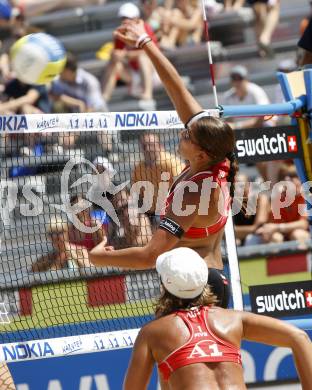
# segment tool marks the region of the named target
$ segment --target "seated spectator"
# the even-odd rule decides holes
[[[86,112],[107,111],[107,108],[101,92],[101,87],[99,82],[96,77],[78,66],[77,59],[70,53],[68,53],[65,67],[59,78],[53,81],[51,88],[51,96],[55,102],[54,109],[57,112]]]
[[[298,240],[299,242],[303,242],[311,237],[308,230],[308,222],[306,214],[301,215],[298,209],[306,204],[301,194],[301,183],[297,175],[295,167],[285,166],[284,170],[281,173],[280,179],[284,181],[290,181],[295,185],[296,191],[295,198],[291,205],[284,208],[280,209],[280,218],[277,218],[273,215],[279,210],[280,202],[284,201],[287,194],[286,187],[281,184],[280,187],[280,191],[272,201],[269,217],[269,222],[258,228],[256,234],[261,235],[262,242],[266,243],[269,242],[279,243],[290,240]]]
[[[248,80],[248,71],[246,67],[239,65],[232,67],[230,74],[231,88],[224,93],[222,103],[225,105],[250,105],[248,104],[264,105],[270,103],[268,96],[262,87]],[[264,126],[265,122],[263,117],[254,117],[246,118],[234,117],[228,119],[232,127],[240,129],[247,128],[256,128]]]
[[[17,79],[13,79],[7,83],[7,84],[2,95],[3,100],[0,104],[0,115],[25,114],[36,114],[49,113],[51,110],[51,106],[46,87],[44,86],[36,86],[23,83]],[[42,147],[38,145],[42,143],[35,140],[33,136],[21,137],[21,135],[9,134],[7,131],[3,136],[3,141],[5,145],[6,154],[9,155],[18,157],[26,155],[41,156],[43,153]],[[26,170],[30,169],[28,174],[32,174],[36,172],[38,168],[27,168]],[[18,176],[22,174],[17,166],[17,170],[13,176]]]
[[[230,77],[232,88],[224,93],[222,103],[225,105],[264,105],[270,103],[268,96],[262,87],[248,80],[248,71],[246,67],[239,65],[233,67],[230,73]],[[231,125],[233,129],[259,128],[274,125],[274,120],[265,121],[265,117],[257,117],[249,117],[243,118],[239,117],[227,118]],[[267,162],[257,163],[257,167],[264,181],[275,181],[270,176],[269,166]]]
[[[79,230],[78,226],[75,226],[72,222],[68,226],[68,240],[70,244],[74,246],[73,249],[83,247],[90,250],[102,241],[106,241],[105,228],[106,227],[102,226],[93,233],[85,233]],[[73,195],[70,200],[71,205],[75,210],[76,216],[81,224],[88,227],[96,227],[100,221],[97,220],[92,216],[93,212],[93,207],[90,207],[90,203],[81,196],[79,195]]]
[[[21,114],[34,114],[51,113],[51,106],[46,86],[42,85],[32,85],[26,84],[22,82],[15,78],[8,82],[5,87],[3,94],[4,100],[0,104],[0,115]]]
[[[24,18],[23,14],[18,14],[12,19],[7,32],[9,36],[2,38],[2,44],[0,48],[0,71],[2,82],[6,83],[11,80],[15,78],[15,75],[11,65],[10,56],[10,50],[12,45],[19,39],[24,36],[28,34],[39,32],[40,30],[34,26],[28,25]],[[0,9],[0,19],[1,17],[1,7]]]
[[[247,202],[246,210],[244,210],[244,206],[233,218],[235,234],[238,245],[255,245],[261,243],[262,241],[260,236],[255,234],[256,230],[268,221],[268,214],[269,202],[267,196],[262,193],[258,194],[253,193],[248,181],[248,176],[240,174],[236,177],[236,181],[243,189],[242,194],[243,200]]]
[[[171,12],[167,13],[163,16],[162,31],[162,37],[160,42],[160,46],[165,49],[170,49],[188,44],[197,44],[201,41],[203,30],[203,20],[201,7],[198,0],[176,0],[176,7]]]
[[[167,10],[163,7],[159,6],[157,0],[142,0],[140,1],[141,5],[142,15],[143,20],[147,22],[148,24],[152,29],[158,40],[160,41],[161,37],[162,29],[161,31],[162,20],[166,11]]]
[[[16,7],[20,8],[26,17],[31,17],[39,15],[58,10],[77,7],[82,7],[90,5],[99,5],[104,4],[107,0],[12,0],[12,4]]]
[[[280,0],[248,0],[248,2],[252,7],[254,12],[255,18],[255,32],[259,50],[258,53],[261,58],[270,58],[274,57],[274,52],[271,46],[272,36],[278,24],[280,12]]]
[[[31,271],[34,272],[45,272],[49,270],[72,269],[88,266],[92,266],[88,259],[87,255],[87,251],[79,250],[72,257],[73,251],[68,243],[67,228],[67,223],[66,223],[60,219],[55,219],[57,220],[53,220],[48,228],[48,236],[53,248],[51,252],[46,255],[41,256],[36,262],[32,264]],[[78,263],[74,257],[80,258]]]
[[[68,223],[59,218],[52,221],[48,229],[48,233],[53,247],[53,251],[43,256],[32,265],[32,272],[43,272],[49,270],[54,270],[66,268],[74,268],[93,267],[89,260],[88,251],[101,242],[101,241],[106,242],[106,236],[103,229],[99,229],[94,233],[84,233],[71,223]],[[80,222],[86,226],[91,227],[96,227],[96,221],[90,216],[91,209],[85,206],[85,200],[79,196],[73,196],[71,199],[71,205],[76,207],[74,208],[79,211],[76,215]]]
[[[153,99],[153,75],[154,71],[151,62],[143,51],[139,49],[128,48],[124,43],[116,39],[114,43],[114,48],[112,52],[111,59],[106,70],[103,83],[103,94],[105,101],[109,101],[115,88],[118,78],[130,86],[129,94],[139,98],[139,107],[144,110],[151,110],[155,109],[155,102]],[[120,8],[118,12],[118,17],[124,21],[138,19],[140,16],[140,12],[137,6],[132,3],[125,3]],[[145,22],[145,29],[148,35],[152,38],[155,43],[157,39],[148,23]],[[137,87],[139,81],[140,87]]]
[[[68,53],[65,67],[59,78],[52,82],[50,94],[54,104],[54,112],[98,112],[107,111],[107,107],[102,95],[101,87],[100,83],[96,77],[78,66],[77,59],[70,53]],[[72,133],[64,135],[60,133],[59,145],[68,150],[75,146],[79,134]],[[102,145],[103,150],[106,150],[110,151],[112,147],[112,135],[107,133],[101,132],[98,137],[99,145]]]
[[[135,165],[131,175],[131,184],[141,181],[149,181],[153,186],[154,190],[154,194],[142,187],[139,196],[139,208],[142,205],[144,197],[148,198],[146,203],[151,204],[151,208],[146,213],[150,218],[153,228],[155,228],[159,221],[159,215],[163,206],[169,187],[172,183],[174,177],[181,173],[184,167],[183,163],[176,155],[166,151],[160,140],[159,135],[146,132],[140,138],[140,146],[143,151],[144,157],[141,162]],[[165,181],[167,185],[165,190],[160,190],[160,183]]]
[[[132,204],[128,190],[122,190],[114,196],[113,203],[120,223],[119,227],[112,222],[109,226],[108,231],[108,244],[116,249],[120,249],[135,246],[144,246],[151,239],[152,233],[150,221],[146,215],[142,213],[138,213],[138,211]]]

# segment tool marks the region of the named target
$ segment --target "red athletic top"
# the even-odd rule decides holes
[[[229,168],[226,159],[218,164],[212,166],[210,170],[197,173],[187,180],[188,181],[197,182],[202,181],[207,178],[212,178],[212,181],[217,183],[220,187],[224,198],[224,207],[226,211],[225,215],[220,215],[219,219],[213,224],[207,227],[190,227],[189,230],[184,233],[184,237],[189,238],[204,238],[210,235],[214,234],[218,232],[223,228],[226,223],[227,219],[227,213],[230,207],[231,199],[227,183],[227,179]],[[183,181],[178,181],[184,173],[188,171],[190,167],[186,167],[177,178],[170,188],[169,192],[165,201],[165,206],[161,216],[163,219],[173,199],[175,193],[179,188],[182,185]]]
[[[234,363],[242,364],[240,350],[235,346],[217,337],[210,329],[208,323],[209,307],[203,307],[188,311],[177,311],[176,313],[184,322],[187,326],[190,332],[190,338],[186,343],[168,355],[162,362],[157,365],[164,379],[167,382],[170,377],[171,373],[181,367],[192,364],[199,363],[233,362]]]

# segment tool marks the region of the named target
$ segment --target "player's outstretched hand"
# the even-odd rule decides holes
[[[140,37],[146,34],[146,33],[143,20],[128,20],[124,22],[123,22],[121,26],[115,30],[114,35],[115,37],[130,46],[136,46],[136,44]]]

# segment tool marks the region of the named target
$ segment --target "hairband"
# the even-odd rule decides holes
[[[212,115],[207,111],[201,111],[190,118],[185,124],[185,128],[189,128],[189,127],[200,119],[206,117],[212,117]]]

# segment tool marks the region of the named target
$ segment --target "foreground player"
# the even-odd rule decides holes
[[[190,163],[174,183],[167,198],[165,212],[159,227],[148,244],[143,247],[136,247],[113,251],[101,243],[90,252],[90,261],[97,266],[116,266],[129,269],[146,269],[155,267],[156,258],[162,253],[176,247],[190,246],[199,253],[205,260],[210,269],[209,282],[220,306],[227,307],[229,295],[227,281],[222,272],[223,266],[221,254],[221,241],[227,217],[227,211],[234,193],[234,179],[237,168],[234,152],[235,141],[234,133],[230,126],[219,119],[209,116],[189,92],[175,69],[172,65],[147,35],[142,21],[135,22],[131,21],[123,24],[115,33],[116,37],[129,45],[140,47],[145,52],[152,62],[162,81],[186,129],[181,132],[181,138],[179,149],[181,156]],[[210,196],[207,192],[207,179],[217,184],[216,188],[212,188]],[[187,181],[198,188],[188,190],[184,185]],[[230,191],[226,184],[230,182]],[[189,212],[184,213],[187,207]]]
[[[154,364],[157,363],[163,389],[178,390],[182,389],[193,390],[234,390],[246,389],[241,362],[240,345],[242,339],[283,347],[291,348],[303,390],[312,390],[312,344],[305,332],[284,322],[272,318],[239,311],[227,310],[213,306],[215,299],[206,283],[208,270],[204,261],[197,253],[188,248],[177,248],[158,257],[156,267],[161,278],[163,291],[156,308],[157,319],[144,326],[140,331],[135,343],[130,364],[124,382],[124,390],[143,390],[147,388]]]

